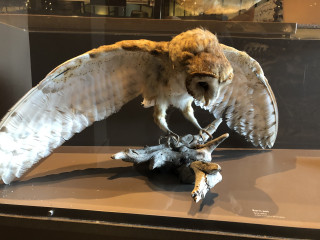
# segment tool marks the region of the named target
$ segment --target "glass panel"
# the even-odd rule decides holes
[[[168,41],[181,32],[201,26],[215,33],[221,43],[245,52],[258,61],[273,90],[279,109],[279,129],[274,148],[269,150],[253,149],[253,145],[223,123],[214,137],[227,132],[231,135],[213,154],[213,159],[222,166],[223,181],[213,188],[201,203],[195,204],[190,196],[193,184],[182,184],[175,174],[152,171],[151,174],[122,161],[111,159],[111,155],[130,146],[157,145],[160,137],[165,134],[153,121],[153,108],[144,109],[140,104],[144,99],[140,96],[127,103],[115,114],[102,121],[97,122],[69,140],[60,148],[11,185],[0,184],[0,216],[7,205],[44,207],[90,211],[104,213],[111,212],[178,219],[184,229],[188,227],[183,224],[186,219],[196,222],[200,220],[208,221],[210,226],[214,226],[213,222],[257,224],[269,230],[268,226],[282,226],[296,230],[306,228],[320,231],[319,203],[320,169],[320,110],[319,78],[320,72],[320,50],[319,17],[320,1],[271,0],[267,1],[225,0],[87,0],[83,1],[43,0],[0,0],[0,119],[24,95],[58,65],[81,54],[103,45],[110,45],[119,41],[145,39],[152,41]],[[172,130],[181,136],[188,133],[198,134],[198,129],[185,119],[179,110],[168,109],[167,114],[168,124]],[[214,120],[212,114],[194,106],[196,117],[202,127]],[[160,76],[163,70],[160,64],[153,71]],[[171,70],[171,59],[163,57]],[[149,54],[158,57],[157,49]],[[72,217],[83,219],[81,214]],[[131,47],[133,53],[138,49]],[[123,65],[119,62],[113,66]]]
[[[4,0],[0,2],[0,13],[23,13],[36,14],[78,16],[100,16],[123,17],[149,18],[153,17],[154,0],[86,0],[82,1],[72,0]]]
[[[304,1],[298,0],[85,0],[81,1],[77,0],[0,0],[0,13],[29,14],[61,15],[72,16],[96,16],[121,17],[125,18],[129,17],[136,18],[162,18],[185,19],[236,21],[269,22],[296,22],[299,24],[320,24],[320,18],[319,12],[320,8],[320,0],[308,0]]]

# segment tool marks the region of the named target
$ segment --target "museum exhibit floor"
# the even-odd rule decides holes
[[[208,193],[205,199],[198,203],[194,203],[190,195],[194,185],[181,184],[177,176],[172,173],[160,171],[149,172],[144,169],[135,167],[130,163],[111,159],[111,155],[126,147],[107,147],[60,147],[50,156],[38,164],[22,178],[9,185],[0,185],[0,216],[34,217],[40,219],[88,220],[98,223],[113,221],[144,226],[170,227],[197,230],[216,231],[220,223],[245,224],[259,226],[293,229],[298,231],[303,228],[318,232],[320,228],[320,150],[296,150],[274,149],[270,150],[250,149],[217,149],[213,154],[213,158],[222,168],[223,180]],[[131,220],[115,220],[118,214],[131,217]],[[207,227],[197,227],[198,220],[201,225]],[[231,233],[239,231],[230,229]],[[18,214],[14,211],[23,211]],[[170,220],[174,219],[172,226]]]

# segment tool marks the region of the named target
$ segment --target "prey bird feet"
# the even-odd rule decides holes
[[[221,168],[218,164],[210,162],[195,161],[190,164],[191,169],[194,171],[195,175],[195,186],[192,192],[191,191],[191,195],[195,202],[197,202],[204,198],[207,192],[216,185],[216,183],[221,181],[222,177],[220,173],[221,169]]]

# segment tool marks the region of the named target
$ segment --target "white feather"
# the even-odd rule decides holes
[[[217,103],[211,110],[216,118],[220,117],[224,110],[226,110],[226,118],[228,126],[244,136],[255,145],[259,145],[264,148],[268,147],[272,147],[276,138],[278,127],[278,111],[276,101],[267,80],[264,75],[263,71],[258,62],[253,59],[244,52],[239,51],[231,47],[220,44],[222,46],[225,55],[231,64],[234,70],[234,78],[231,84],[227,86],[224,92],[222,92],[223,101]]]
[[[141,93],[143,82],[147,75],[151,75],[157,68],[158,60],[146,51],[127,51],[122,48],[122,42],[113,45],[102,47],[79,56],[64,63],[47,75],[45,79],[27,93],[9,112],[0,123],[0,175],[5,183],[9,183],[16,177],[20,177],[24,172],[41,159],[49,155],[51,151],[94,122],[104,119],[121,108],[126,103]]]

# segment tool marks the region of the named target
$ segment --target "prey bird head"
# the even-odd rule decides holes
[[[186,83],[186,88],[189,94],[195,99],[202,102],[206,106],[213,105],[218,97],[219,97],[220,89],[231,82],[233,78],[233,68],[225,56],[216,36],[207,30],[198,28],[183,33],[173,38],[169,45],[169,54],[174,66],[177,67],[184,68],[187,74]]]

